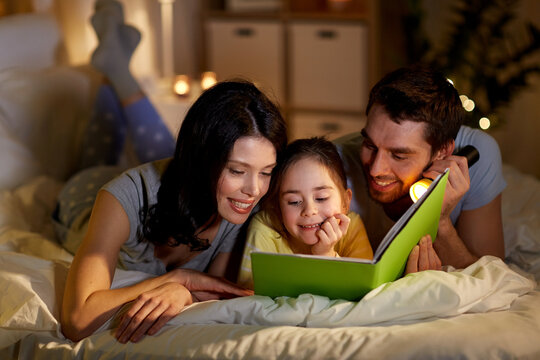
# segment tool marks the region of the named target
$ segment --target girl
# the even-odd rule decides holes
[[[266,205],[266,211],[257,214],[250,224],[238,282],[247,287],[252,287],[250,253],[256,251],[320,255],[333,257],[338,256],[365,258],[371,259],[373,255],[362,221],[358,214],[348,211],[352,193],[347,187],[345,172],[339,155],[334,145],[323,138],[315,138],[296,140],[287,147],[283,160],[277,170],[273,180],[272,195]]]
[[[265,211],[257,214],[249,225],[248,236],[237,283],[249,288],[253,288],[250,253],[254,251],[319,255],[334,257],[339,256],[372,259],[373,253],[362,221],[359,215],[349,210],[352,193],[347,187],[345,172],[338,152],[334,144],[322,138],[313,138],[296,140],[289,145],[272,181],[272,194],[265,205]],[[429,235],[422,237],[419,243],[410,253],[405,273],[410,273],[430,269],[440,270],[441,263],[433,248]]]

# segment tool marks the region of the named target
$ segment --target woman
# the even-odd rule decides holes
[[[116,1],[99,0],[96,4],[96,13],[91,20],[100,42],[92,57],[92,64],[106,76],[111,86],[104,86],[98,95],[96,112],[91,120],[80,164],[82,171],[69,180],[59,196],[59,204],[55,215],[62,244],[75,254],[67,279],[61,313],[62,332],[69,338],[76,341],[90,335],[114,316],[121,307],[128,304],[115,334],[120,342],[137,341],[146,334],[154,334],[169,320],[194,301],[248,295],[253,293],[222,279],[230,265],[231,253],[242,225],[267,191],[272,170],[287,142],[285,124],[276,106],[252,84],[245,82],[223,82],[204,92],[188,112],[181,127],[175,150],[165,126],[129,72],[129,61],[140,37],[136,29],[124,24],[121,5]],[[136,154],[143,165],[129,170],[102,186],[119,172],[117,166],[90,166],[101,163],[115,165],[123,148],[126,132],[130,135]],[[130,286],[111,289],[116,267],[146,272],[155,276]],[[174,151],[172,159],[153,161],[170,155]]]
[[[119,177],[105,185],[98,193],[84,238],[76,253],[68,275],[62,309],[61,323],[64,334],[72,340],[78,340],[91,334],[128,302],[133,302],[121,320],[116,335],[120,342],[137,341],[145,334],[154,334],[169,320],[194,301],[252,294],[250,292],[217,278],[225,275],[233,247],[241,227],[259,201],[267,192],[272,171],[287,141],[284,122],[277,108],[252,84],[245,82],[223,82],[204,92],[188,112],[180,130],[174,158],[148,163],[127,171]],[[134,285],[117,289],[110,289],[117,261],[122,267],[152,272],[157,276]],[[200,274],[202,270],[213,276]]]

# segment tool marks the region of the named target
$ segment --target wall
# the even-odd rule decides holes
[[[531,86],[519,93],[501,114],[504,119],[504,124],[488,131],[499,143],[504,163],[508,164],[524,172],[540,178],[540,142],[538,138],[540,133],[540,123],[538,118],[540,113],[540,75],[528,78]],[[425,30],[433,43],[440,43],[445,34],[446,29],[444,25],[448,19],[449,9],[453,0],[440,0],[436,1],[424,0],[423,6],[426,13]],[[517,10],[517,17],[533,21],[540,27],[540,2],[536,0],[522,0]],[[540,55],[537,60],[540,65]]]

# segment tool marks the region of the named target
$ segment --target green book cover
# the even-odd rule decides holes
[[[436,178],[422,197],[408,209],[389,231],[375,251],[373,260],[349,258],[333,258],[321,256],[296,254],[281,254],[261,252],[251,253],[254,288],[255,294],[273,297],[282,296],[296,297],[301,294],[308,293],[326,296],[332,299],[358,300],[371,290],[384,283],[398,279],[404,271],[410,251],[425,234],[431,234],[432,240],[436,238],[442,203],[448,176],[448,170]]]

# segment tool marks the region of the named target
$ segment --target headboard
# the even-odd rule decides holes
[[[53,16],[45,13],[19,14],[0,18],[0,48],[4,49],[0,54],[0,167],[0,189],[12,188],[37,175],[43,174],[52,176],[60,180],[67,178],[76,166],[80,137],[90,113],[95,82],[90,69],[60,66],[57,61],[61,45],[60,31]]]

